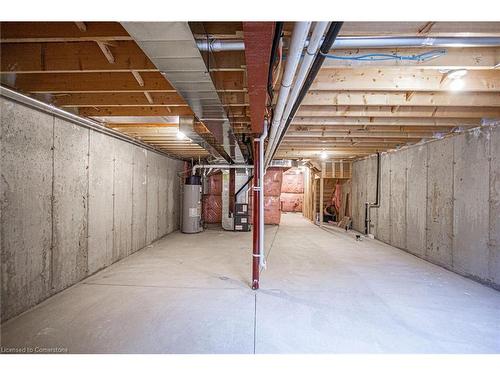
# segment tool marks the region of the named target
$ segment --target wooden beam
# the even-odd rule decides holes
[[[130,73],[119,72],[94,73],[26,74],[19,75],[3,74],[0,75],[2,84],[29,93],[49,93],[53,94],[72,93],[119,93],[150,92],[175,93],[177,92],[159,72],[145,72],[141,73],[145,83],[145,87],[141,87]],[[231,89],[217,90],[218,93],[246,93],[246,88],[241,89]]]
[[[150,96],[155,105],[178,106],[187,106],[184,100],[177,93],[135,92],[125,92],[123,93],[70,93],[53,95],[52,102],[59,107],[89,107],[112,106],[146,106],[150,104],[148,99],[145,94],[146,93]]]
[[[308,137],[300,137],[302,136],[284,138],[283,144],[302,144],[303,146],[312,145],[320,147],[324,144],[349,145],[364,145],[397,144],[409,142],[409,138],[401,137],[371,137],[359,135],[359,137],[350,138],[349,135],[336,136],[327,136],[319,137],[315,135]],[[412,140],[418,140],[422,137],[416,137]]]
[[[81,73],[45,74],[24,74],[15,76],[13,86],[24,92],[39,93],[65,93],[76,92],[83,93],[98,92],[143,91],[154,92],[158,91],[167,92],[177,92],[159,72],[145,72],[141,74],[144,81],[144,86],[140,86],[131,73],[119,73]],[[9,81],[8,75],[1,74],[2,82]]]
[[[311,148],[283,148],[280,146],[279,152],[284,153],[292,153],[297,151],[300,152],[316,152],[319,156],[323,150],[328,153],[334,151],[334,152],[351,153],[373,153],[390,150],[395,147],[380,147],[360,148],[352,147],[348,148],[336,147]]]
[[[0,42],[5,43],[61,42],[89,41],[104,40],[133,40],[119,22],[85,22],[86,30],[84,34],[74,22],[0,22]]]
[[[476,107],[500,107],[500,92],[457,93],[441,92],[400,92],[368,91],[364,92],[356,91],[310,91],[303,100],[302,105],[329,106],[399,106],[453,106]]]
[[[228,21],[220,22],[215,22],[195,22],[190,25],[193,32],[195,38],[206,38],[208,34],[208,36],[214,38],[237,39],[241,39],[243,30],[242,22],[226,22]]]
[[[247,91],[245,83],[246,71],[211,71],[211,76],[214,84],[217,90],[228,90],[235,91],[233,90],[242,91]],[[168,80],[168,72],[166,76]]]
[[[288,150],[283,151],[277,150],[275,158],[319,158],[320,154],[320,151],[316,151]],[[348,158],[352,157],[353,158],[357,156],[365,156],[373,154],[375,152],[358,150],[344,151],[334,151],[328,150],[329,157],[339,157]]]
[[[321,147],[305,147],[284,145],[280,145],[279,151],[283,152],[304,151],[314,151],[319,153],[324,150],[329,151],[351,152],[355,151],[360,152],[369,152],[374,153],[378,151],[384,151],[401,147],[406,145],[408,143],[398,143],[400,144],[384,145],[383,144],[368,146],[355,146],[357,145],[350,146],[331,144],[326,144]]]
[[[224,70],[231,71],[231,70],[238,71],[245,70],[246,64],[244,51],[223,51],[215,53],[211,53],[210,58],[210,71]]]
[[[348,117],[344,116],[330,117],[312,117],[298,116],[293,119],[292,125],[313,127],[312,126],[347,125],[374,126],[448,126],[452,127],[457,126],[479,126],[481,123],[481,119],[471,118],[429,118],[407,117],[403,118],[389,117]]]
[[[368,126],[346,125],[332,125],[325,127],[314,127],[296,126],[292,126],[288,129],[289,131],[306,132],[317,134],[326,131],[362,131],[371,132],[375,131],[390,132],[427,132],[431,131],[438,132],[447,132],[457,127],[453,126],[449,127],[428,126]],[[475,126],[463,126],[459,128],[470,128]]]
[[[422,138],[434,138],[434,132],[430,132],[426,133],[422,132],[415,133],[405,132],[377,132],[355,131],[326,131],[322,133],[322,137],[337,137],[354,138],[358,137],[367,138],[373,137],[380,138],[415,138],[413,139]],[[309,137],[317,137],[317,134],[305,132],[287,132],[285,138],[288,139],[296,137],[300,138]]]
[[[303,147],[295,145],[281,144],[280,147],[281,151],[288,150],[316,150],[320,151],[324,149],[325,150],[350,151],[353,150],[377,151],[375,150],[384,148],[382,149],[395,148],[402,143],[394,144],[385,144],[363,145],[347,145],[343,144],[327,143],[328,144],[316,145],[303,145]]]
[[[339,36],[422,36],[421,30],[427,26],[428,22],[345,22],[340,31]],[[457,36],[466,36],[470,37],[479,36],[500,36],[500,22],[435,22],[430,30],[425,33],[425,36],[448,36],[452,37]]]
[[[378,138],[372,137],[364,138],[360,137],[351,139],[348,137],[343,136],[341,137],[324,137],[320,136],[312,137],[298,137],[288,138],[285,136],[283,140],[282,144],[299,145],[304,143],[302,142],[307,142],[307,144],[313,144],[319,147],[323,143],[330,143],[350,145],[359,144],[365,144],[369,145],[378,144],[397,144],[401,142],[406,142],[408,138]]]
[[[382,48],[372,49],[354,49],[332,50],[330,54],[341,57],[343,59],[335,59],[327,58],[322,66],[322,70],[332,69],[353,68],[366,68],[377,69],[391,67],[395,68],[400,67],[405,67],[415,69],[428,69],[439,70],[466,69],[473,70],[492,69],[500,60],[500,47],[489,47],[487,48],[401,48],[386,49]],[[382,60],[351,60],[345,59],[372,54],[383,54],[405,56],[413,56],[436,51],[444,51],[445,53],[436,57],[423,61],[417,61],[396,59]]]
[[[381,69],[371,68],[321,69],[311,87],[311,90],[332,91],[332,90],[365,91],[451,91],[449,82],[441,82],[443,74],[438,71],[426,69],[408,68],[387,68]],[[494,70],[472,70],[463,78],[465,85],[461,91],[466,92],[478,91],[481,92],[500,92],[500,71]]]
[[[5,44],[1,46],[3,55],[1,67],[3,73],[9,72],[14,73],[43,73],[48,72],[57,73],[71,72],[128,71],[132,69],[151,71],[156,71],[156,69],[134,42],[116,42],[113,47],[115,53],[111,55],[104,42],[89,43],[62,43],[42,44],[38,43],[16,44]],[[100,46],[106,50],[105,54],[101,53]],[[114,58],[114,64],[110,64]]]
[[[103,107],[93,108],[87,107],[83,108],[79,108],[79,114],[83,116],[93,117],[110,116],[170,116],[193,115],[193,113],[189,107],[164,107],[144,106],[142,107]]]
[[[396,112],[391,106],[334,106],[330,107],[320,106],[306,106],[302,105],[298,111],[297,116],[302,116],[311,117],[315,116],[320,117],[335,117],[339,116],[356,117],[414,117],[465,118],[500,118],[500,107],[439,107],[427,106],[413,107],[409,106],[405,107],[400,107]]]
[[[62,43],[7,43],[1,44],[2,57],[1,62],[1,72],[21,74],[32,73],[61,73],[84,72],[122,72],[134,70],[139,71],[158,71],[154,65],[134,41],[118,41],[113,43],[113,51],[114,63],[110,64],[96,42]]]
[[[166,127],[173,127],[177,129],[178,127],[178,123],[108,123],[104,126],[111,128],[120,129],[126,129],[130,127],[135,128],[133,127],[138,127],[142,128],[147,127],[161,127],[159,128]]]

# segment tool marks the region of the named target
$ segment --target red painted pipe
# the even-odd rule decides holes
[[[259,222],[260,218],[259,211],[261,195],[260,190],[254,188],[258,186],[261,186],[259,169],[260,163],[259,142],[256,138],[253,143],[254,148],[253,153],[254,164],[253,193],[252,207],[253,219],[253,228],[252,232],[253,236],[252,282],[252,289],[257,290],[259,287],[259,227],[260,229]]]

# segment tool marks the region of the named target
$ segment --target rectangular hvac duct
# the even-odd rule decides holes
[[[230,162],[243,163],[244,159],[231,127],[230,122],[206,66],[190,28],[188,22],[123,22],[122,25],[137,43],[159,70],[189,105],[199,120],[203,122],[213,135],[215,140],[225,150],[225,155],[220,155]]]

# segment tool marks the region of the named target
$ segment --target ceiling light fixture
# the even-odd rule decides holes
[[[465,85],[465,83],[463,79],[455,79],[451,81],[449,86],[452,91],[459,91],[463,89]]]
[[[185,135],[182,132],[178,131],[176,135],[176,138],[179,140],[183,140],[185,139]]]
[[[328,155],[326,152],[327,151],[322,151],[320,154],[320,158],[323,160],[327,159]]]
[[[455,70],[450,70],[447,74],[447,78],[454,80],[463,78],[467,73],[467,70],[465,69],[457,69]]]
[[[459,91],[463,89],[465,85],[463,78],[467,73],[467,69],[458,69],[454,70],[451,70],[446,73],[446,79],[450,81],[449,86],[450,90],[453,91]]]

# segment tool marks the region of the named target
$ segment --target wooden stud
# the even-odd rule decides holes
[[[428,22],[422,26],[418,31],[417,33],[420,34],[427,34],[431,31],[432,27],[437,23],[435,22]]]
[[[115,59],[112,53],[109,48],[109,44],[105,42],[100,41],[96,41],[97,44],[106,58],[110,64],[114,64],[115,63]]]
[[[144,92],[144,96],[145,96],[149,103],[150,104],[154,104],[154,100],[153,99],[149,93],[150,92]]]
[[[87,31],[87,27],[85,23],[86,22],[75,22],[75,24],[77,27],[81,32],[85,32]]]
[[[411,92],[407,92],[405,95],[405,101],[408,102],[409,102],[412,97],[414,96],[415,92],[416,91],[409,91]]]
[[[135,70],[132,70],[132,74],[136,80],[139,85],[139,86],[144,87],[144,81],[139,72]]]

